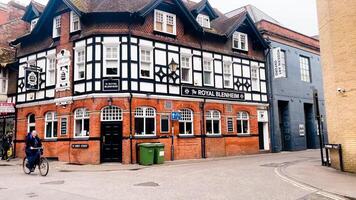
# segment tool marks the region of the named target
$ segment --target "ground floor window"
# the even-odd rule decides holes
[[[206,133],[209,135],[217,135],[221,134],[221,117],[220,112],[215,110],[211,110],[206,112]]]
[[[179,134],[184,135],[192,135],[193,133],[193,112],[191,110],[187,109],[183,109],[180,111],[181,115],[181,119],[179,121]]]
[[[227,120],[227,132],[232,133],[234,132],[234,128],[233,123],[234,125],[233,118],[232,117],[228,117]]]
[[[156,120],[156,112],[154,108],[146,107],[140,107],[135,109],[135,133],[136,135],[147,136],[151,136],[156,134],[156,128],[155,124]]]
[[[57,114],[54,112],[48,112],[45,116],[45,138],[57,138],[57,134],[58,124]]]
[[[249,134],[249,114],[246,112],[239,112],[237,118],[237,122],[238,134]]]
[[[161,124],[160,122],[161,126],[161,132],[164,133],[169,133],[169,115],[161,115]]]
[[[74,113],[74,128],[75,132],[74,136],[77,137],[89,137],[89,113],[87,109],[83,108],[78,108]]]
[[[27,124],[27,129],[28,133],[33,132],[31,131],[35,130],[36,121],[35,116],[34,114],[29,114],[27,118],[28,126]]]

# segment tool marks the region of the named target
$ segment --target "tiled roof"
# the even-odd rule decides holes
[[[228,17],[232,17],[239,14],[240,13],[244,12],[248,12],[250,16],[253,20],[256,24],[257,23],[262,20],[270,21],[271,22],[276,24],[281,25],[279,22],[267,14],[256,7],[252,5],[247,5],[229,12],[225,14]]]
[[[146,5],[152,1],[152,0],[119,0],[121,1],[115,0],[68,0],[81,11],[85,13],[89,13],[108,12],[128,12],[132,13],[140,10],[146,6]]]
[[[31,2],[34,7],[41,13],[44,11],[45,5],[43,5],[37,2],[32,0]]]

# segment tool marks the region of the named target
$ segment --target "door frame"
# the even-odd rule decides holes
[[[121,127],[121,158],[119,159],[119,163],[122,163],[123,157],[123,144],[122,146],[123,139],[123,121],[101,121],[100,126],[100,157],[100,163],[104,163],[105,162],[103,158],[104,157],[103,154],[104,153],[103,148],[103,125],[114,125],[118,123],[120,123],[122,124]]]

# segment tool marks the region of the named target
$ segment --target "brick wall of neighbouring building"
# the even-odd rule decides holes
[[[356,125],[355,120],[356,106],[355,102],[356,94],[356,73],[355,66],[356,60],[355,56],[356,50],[356,30],[355,26],[356,22],[355,12],[356,8],[356,1],[338,0],[317,0],[319,21],[321,52],[323,65],[326,106],[328,119],[329,139],[330,143],[342,144],[345,170],[351,172],[356,172]],[[338,168],[338,155],[334,152],[332,155],[332,166]],[[337,88],[345,89],[346,93],[339,93]]]

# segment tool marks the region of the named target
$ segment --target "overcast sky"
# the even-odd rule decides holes
[[[307,35],[313,36],[318,34],[318,30],[316,8],[316,0],[209,0],[212,6],[217,8],[221,11],[225,13],[237,8],[250,4],[254,5],[258,8],[266,13],[278,21],[283,25],[294,30]],[[23,4],[27,4],[31,0],[16,0]],[[35,0],[41,3],[45,4],[48,0]],[[0,0],[0,2],[7,2],[10,0]],[[193,0],[198,1],[200,0]]]

